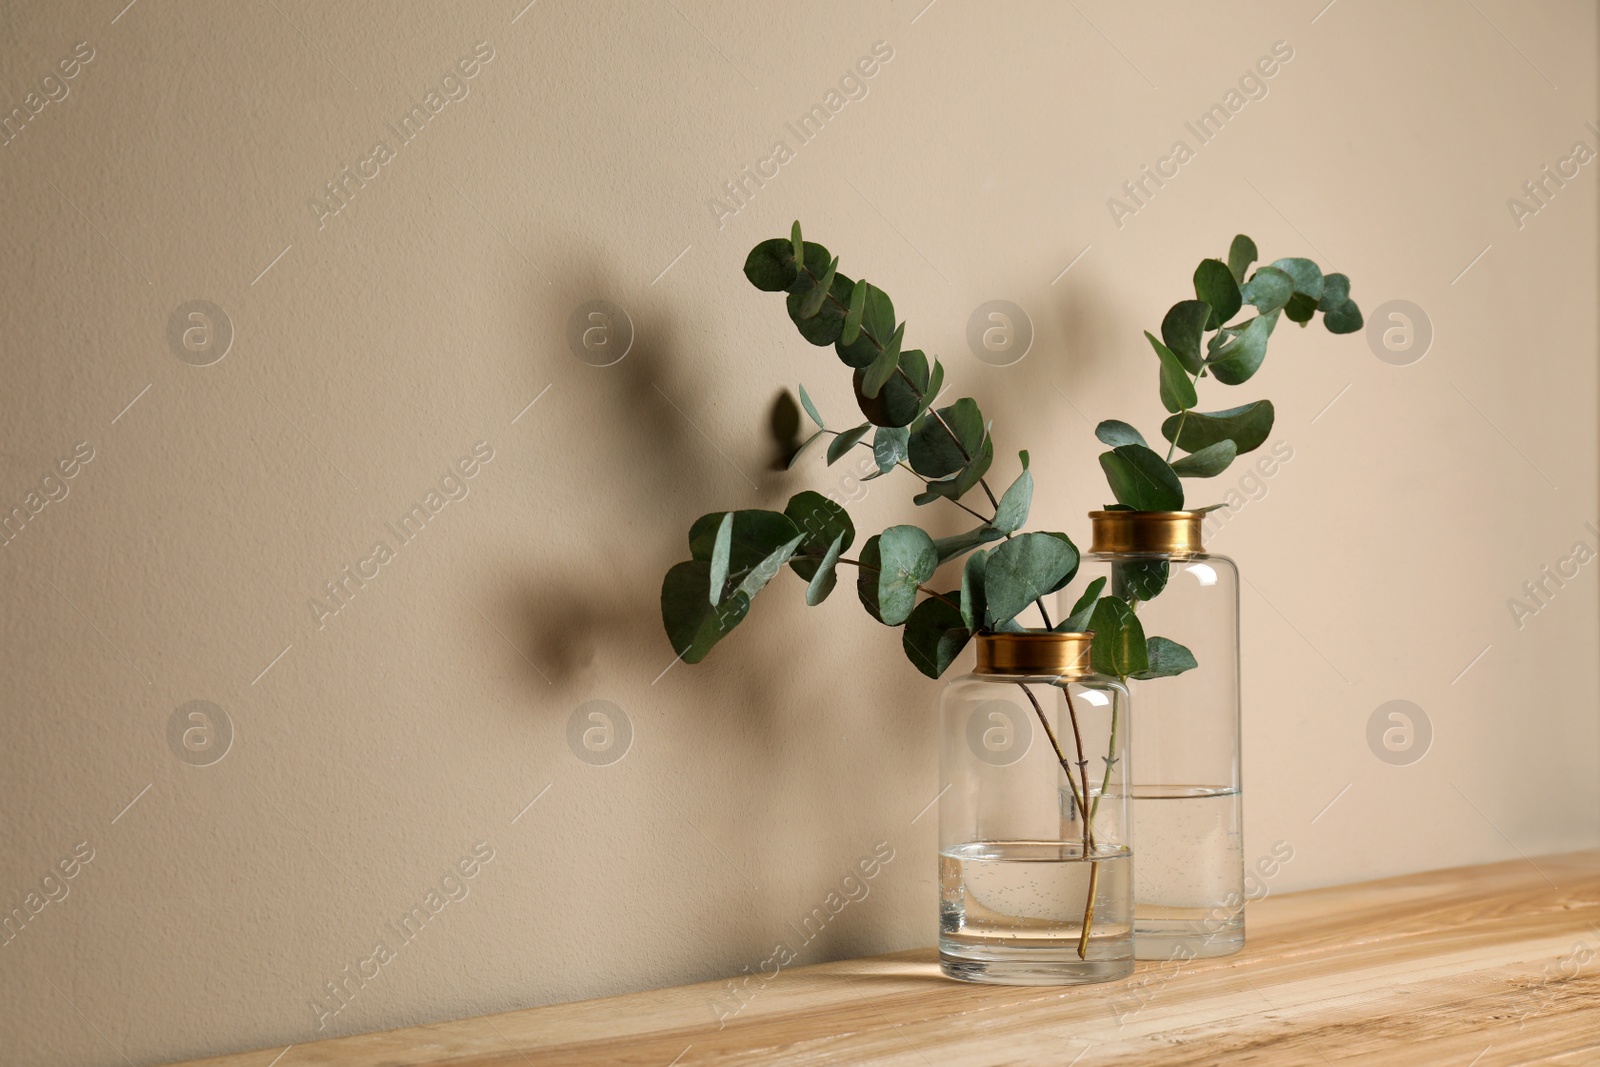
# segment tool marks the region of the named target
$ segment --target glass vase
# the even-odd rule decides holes
[[[1125,686],[1089,671],[1090,634],[1022,633],[978,635],[975,672],[948,684],[941,700],[940,887],[940,954],[943,973],[962,980],[997,984],[1062,985],[1107,981],[1125,976],[1133,970],[1131,841],[1128,792],[1123,783],[1130,737]]]
[[[1080,582],[1107,577],[1106,592],[1122,596],[1132,604],[1147,638],[1163,636],[1188,648],[1197,665],[1175,676],[1125,680],[1139,719],[1127,783],[1141,849],[1134,882],[1136,955],[1139,959],[1162,960],[1226,956],[1243,948],[1245,934],[1240,737],[1239,589],[1237,568],[1230,559],[1204,551],[1204,512],[1091,511],[1092,540],[1080,570]]]

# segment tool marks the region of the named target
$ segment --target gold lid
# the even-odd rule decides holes
[[[977,634],[977,674],[1006,674],[1074,678],[1090,673],[1090,653],[1093,636],[1092,632],[1059,633],[1046,631]]]
[[[1151,554],[1179,556],[1203,554],[1202,525],[1205,511],[1111,511],[1099,510],[1088,513],[1092,524],[1090,552],[1102,553]]]

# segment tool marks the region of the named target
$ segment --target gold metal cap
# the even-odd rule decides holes
[[[1013,633],[978,634],[977,639],[977,659],[975,674],[1007,674],[1075,678],[1090,673],[1090,653],[1093,636],[1092,632],[1057,633],[1048,631],[1028,631]]]
[[[1112,511],[1098,510],[1089,512],[1092,525],[1090,552],[1103,553],[1153,554],[1179,556],[1203,554],[1202,527],[1205,511]]]

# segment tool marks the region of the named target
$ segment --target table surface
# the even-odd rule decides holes
[[[1144,963],[1125,981],[1072,988],[971,986],[942,978],[933,949],[782,970],[719,1028],[713,1005],[730,1005],[720,981],[193,1061],[208,1067],[512,1067],[595,1064],[653,1067],[785,1063],[813,1065],[895,1064],[908,1066],[1049,1063],[1061,1067],[1141,1064],[1252,1067],[1345,1063],[1505,1067],[1516,1064],[1600,1064],[1600,850],[1412,875],[1355,885],[1269,897],[1248,906],[1248,947],[1234,957],[1186,963]]]

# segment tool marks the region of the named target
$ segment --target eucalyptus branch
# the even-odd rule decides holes
[[[952,497],[942,497],[946,500],[984,522],[993,523],[993,517],[987,517],[964,504],[959,499]],[[906,461],[897,461],[896,466],[910,473],[926,485],[932,484],[932,480],[920,475]],[[856,443],[858,447],[864,447],[873,452],[872,446],[862,439]],[[823,432],[839,436],[841,432],[823,428]]]
[[[954,431],[930,401],[928,411],[946,432],[969,465],[974,459]],[[900,366],[896,366],[895,373],[906,385],[920,402],[926,397],[924,391],[915,384]],[[881,352],[885,345],[864,325],[859,328],[860,334]],[[979,482],[992,507],[998,508],[998,500],[984,478],[980,477]],[[802,262],[796,261],[796,268],[812,281],[813,286],[819,285],[820,279]],[[848,308],[835,297],[830,290],[824,297],[824,302],[829,303],[842,312],[848,312]]]
[[[1093,824],[1093,808],[1087,805],[1083,810],[1085,859],[1090,860],[1090,876],[1078,948],[1079,959],[1086,959],[1093,921],[1099,874],[1099,860],[1091,858],[1094,849]],[[1087,775],[1087,761],[1084,754],[1077,716],[1068,684],[1064,679],[1060,686],[1065,699],[1076,742],[1080,775],[1086,800],[1089,794],[1089,783]]]

